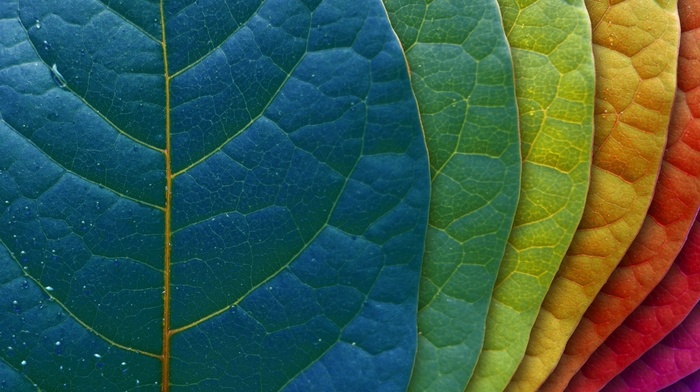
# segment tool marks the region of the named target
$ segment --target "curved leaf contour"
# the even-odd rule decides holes
[[[682,323],[678,326],[658,344],[647,352],[606,385],[603,391],[657,391],[674,383],[700,369],[700,307],[696,306]]]
[[[606,340],[593,354],[569,383],[567,391],[584,391],[599,390],[624,369],[660,341],[671,331],[682,322],[700,299],[700,217],[696,217],[694,225],[682,250],[667,274],[657,287],[653,290],[645,300]]]
[[[505,30],[512,53],[522,141],[522,187],[513,227],[497,279],[487,319],[484,346],[467,391],[503,390],[524,354],[530,330],[545,294],[574,233],[582,214],[589,180],[593,124],[594,74],[589,21],[582,1],[564,2],[557,0],[522,1],[504,0],[499,2]]]
[[[661,390],[661,392],[695,392],[700,390],[700,369],[669,386]]]
[[[429,167],[423,137],[403,55],[380,1],[305,0],[150,2],[79,0],[69,2],[18,0],[2,2],[0,74],[0,220],[1,295],[0,336],[2,371],[12,373],[20,391],[33,383],[41,389],[63,385],[72,390],[309,390],[402,390],[408,385],[415,350],[417,295],[429,203]]]
[[[554,371],[543,386],[542,390],[561,390],[595,350],[624,320],[644,299],[665,275],[685,241],[700,204],[700,152],[696,149],[700,144],[700,58],[700,3],[693,0],[679,0],[678,5],[682,32],[680,45],[678,69],[678,85],[669,128],[668,142],[653,200],[640,232],[618,266],[587,311],[568,342],[563,356]]]
[[[390,19],[403,45],[411,71],[411,80],[419,107],[431,162],[432,191],[426,247],[419,296],[418,328],[419,332],[417,356],[409,390],[463,391],[471,375],[482,344],[486,317],[494,283],[512,225],[520,189],[520,146],[510,50],[504,35],[496,0],[440,0],[429,2],[422,0],[384,0]]]
[[[532,331],[526,355],[513,379],[511,390],[537,390],[556,366],[572,333],[599,291],[622,258],[641,228],[653,195],[667,138],[668,125],[675,92],[679,31],[676,1],[629,0],[613,4],[606,0],[586,0],[591,19],[597,80],[594,153],[589,193],[584,214],[576,234],[546,297]]]

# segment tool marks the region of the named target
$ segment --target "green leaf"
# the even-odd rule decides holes
[[[412,74],[412,83],[420,109],[431,160],[432,188],[431,207],[420,293],[418,324],[420,333],[416,363],[410,386],[411,390],[463,391],[471,375],[483,341],[485,321],[494,283],[512,224],[520,188],[520,154],[517,112],[510,54],[496,0],[456,1],[384,0],[391,20],[403,45]]]
[[[123,2],[88,0],[15,0],[0,2],[0,299],[0,374],[10,390],[66,388],[74,391],[131,390],[307,390],[309,383],[322,390],[401,390],[408,385],[415,350],[417,293],[429,202],[429,168],[424,141],[403,55],[379,0],[316,0]]]
[[[500,5],[506,33],[512,52],[520,118],[523,157],[522,190],[513,228],[497,280],[487,321],[484,347],[467,390],[473,391],[503,390],[523,357],[531,329],[548,288],[568,247],[582,214],[589,181],[593,125],[594,71],[591,47],[591,29],[583,1],[536,0],[532,1],[500,0]]]

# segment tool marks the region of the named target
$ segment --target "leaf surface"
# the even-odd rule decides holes
[[[700,369],[673,384],[668,387],[661,390],[663,392],[694,392],[700,389]]]
[[[503,30],[497,3],[493,0],[462,1],[384,0],[390,19],[403,45],[411,71],[411,80],[419,107],[431,161],[432,187],[431,205],[419,300],[418,326],[419,332],[417,359],[410,385],[410,390],[463,391],[471,375],[482,344],[486,316],[494,283],[511,228],[520,189],[520,150],[517,113],[510,52]]]
[[[641,228],[653,195],[663,154],[676,85],[676,71],[679,29],[676,1],[635,0],[613,3],[607,0],[586,0],[593,29],[593,47],[597,79],[594,153],[590,188],[583,217],[568,251],[544,301],[531,335],[526,355],[512,381],[511,390],[537,390],[556,366],[572,333],[599,291],[620,261]]]
[[[14,390],[64,388],[77,391],[115,390],[307,390],[309,383],[323,390],[402,390],[408,383],[415,352],[417,293],[429,202],[429,168],[424,141],[403,55],[380,1],[307,0],[126,2],[83,0],[69,2],[16,0],[0,2],[0,296],[4,302],[0,318],[0,369]]]
[[[594,79],[589,22],[582,1],[564,2],[553,0],[524,1],[502,0],[499,4],[507,37],[512,52],[522,144],[521,148],[523,159],[521,192],[513,227],[497,279],[487,319],[484,345],[467,391],[503,390],[524,354],[531,328],[544,296],[574,233],[581,216],[589,181],[593,115]]]
[[[621,326],[617,328],[593,354],[570,382],[567,390],[576,391],[598,390],[657,343],[682,322],[700,299],[700,228],[700,224],[697,217],[682,251],[664,278],[639,307],[627,317]]]
[[[606,386],[602,391],[646,391],[659,390],[674,383],[700,369],[700,307],[696,306],[682,323],[678,326],[658,344],[648,351],[640,358],[629,366]]]
[[[651,206],[640,232],[618,266],[588,309],[568,343],[560,362],[542,389],[561,390],[595,350],[624,320],[644,299],[665,275],[686,239],[700,204],[700,153],[697,149],[700,144],[700,60],[700,2],[695,1],[679,0],[678,5],[682,32],[680,44],[678,72],[678,86],[669,128],[668,142]]]

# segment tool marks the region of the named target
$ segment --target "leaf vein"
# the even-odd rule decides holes
[[[102,0],[98,0],[104,7],[104,8],[120,18],[138,30],[148,38],[154,42],[160,44],[160,41],[148,32],[134,22],[129,19],[124,15],[108,5]]]
[[[250,294],[277,276],[291,265],[302,253],[308,249],[309,245],[313,243],[318,236],[323,232],[325,228],[330,227],[330,221],[348,184],[364,154],[362,152],[358,157],[343,184],[333,204],[333,208],[329,212],[326,221],[318,230],[301,248],[297,253],[292,256],[288,262],[283,265],[275,272],[252,287],[232,303],[222,308],[187,325],[171,330],[171,334],[175,334],[184,331],[202,323],[203,322],[216,316],[237,305],[245,299]],[[359,151],[364,151],[364,145],[367,125],[365,121],[362,137],[362,145]],[[366,107],[364,112],[367,112]]]
[[[237,28],[232,31],[227,37],[222,40],[219,44],[212,48],[206,53],[196,60],[179,70],[173,73],[170,77],[172,79],[187,71],[195,66],[200,63],[214,52],[220,48],[226,42],[243,28],[253,17],[257,15],[260,10],[267,1],[263,0],[260,3],[257,9],[253,11],[248,19],[240,23]]]
[[[232,135],[222,143],[211,151],[186,167],[178,171],[173,174],[173,179],[187,171],[197,166],[219,151],[229,143],[242,134],[264,116],[265,111],[276,98],[292,75],[306,57],[308,49],[304,53],[299,60],[287,74],[285,78],[280,84],[280,86],[267,103],[258,115],[253,118],[237,132]]]
[[[52,162],[61,168],[67,173],[71,174],[82,180],[107,190],[122,198],[162,211],[164,210],[164,207],[153,204],[125,194],[107,185],[91,179],[80,174],[69,168],[57,161],[49,154],[37,145],[28,137],[20,132],[14,127],[2,119],[0,117],[0,121],[30,144],[40,151]]]
[[[34,282],[44,293],[53,302],[57,304],[66,311],[66,313],[72,317],[75,321],[87,330],[113,346],[128,351],[155,358],[160,358],[159,355],[133,348],[116,342],[100,333],[74,314],[70,309],[57,298],[52,295],[39,280],[25,270],[17,259],[14,254],[6,244],[2,238],[0,238],[0,244],[5,248],[12,259],[17,265],[22,272],[24,277]]]

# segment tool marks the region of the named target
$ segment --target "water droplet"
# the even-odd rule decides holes
[[[95,352],[94,357],[99,359],[100,357],[101,359],[101,355],[96,353]]]
[[[46,291],[52,291],[54,290],[53,287],[49,286],[47,286],[45,287]]]
[[[61,344],[61,342],[60,341],[56,341],[55,344],[56,346],[60,346]]]
[[[35,26],[38,30],[39,29],[41,28],[41,24],[39,19],[35,19]]]
[[[122,366],[126,366],[126,362],[122,362],[121,364]]]
[[[21,361],[21,365],[24,366],[28,365],[27,364],[27,362],[28,361],[25,360]]]

